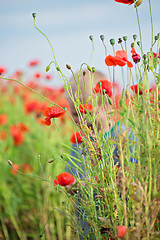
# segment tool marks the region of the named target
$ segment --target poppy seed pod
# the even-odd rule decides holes
[[[100,35],[100,38],[103,42],[104,40],[104,35]]]
[[[33,18],[35,19],[36,15],[36,13],[32,13]]]

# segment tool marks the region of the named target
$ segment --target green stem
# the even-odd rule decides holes
[[[148,0],[149,4],[149,9],[151,22],[151,47],[153,44],[153,22],[151,8],[151,4],[150,0]]]

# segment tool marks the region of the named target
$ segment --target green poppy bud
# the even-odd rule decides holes
[[[145,60],[147,59],[147,55],[145,53],[143,56],[144,61]]]
[[[127,41],[127,36],[123,36],[123,40],[126,41]]]
[[[137,39],[137,35],[135,35],[137,34],[133,35],[133,39],[136,40]]]
[[[108,101],[110,105],[112,105],[112,101],[110,97],[108,97]]]
[[[90,34],[89,38],[92,42],[93,40],[93,36],[91,35]]]
[[[158,36],[156,36],[154,38],[156,42],[158,40]]]
[[[35,19],[36,15],[36,13],[32,13],[33,18]]]
[[[139,40],[137,43],[137,44],[139,47],[141,43],[140,42]]]
[[[95,70],[95,67],[92,67],[92,71],[94,74]]]
[[[104,35],[100,35],[100,38],[103,42],[104,40]]]
[[[92,68],[88,65],[87,64],[87,69],[91,72],[92,72]]]
[[[100,82],[98,82],[98,85],[101,86],[103,84]]]
[[[115,44],[115,40],[114,39],[110,39],[110,44],[113,45]]]
[[[135,47],[134,46],[134,43],[131,43],[131,48]]]
[[[46,68],[46,72],[48,72],[50,69],[50,63]]]

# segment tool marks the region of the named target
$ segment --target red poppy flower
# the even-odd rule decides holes
[[[105,93],[110,97],[112,97],[112,85],[110,81],[106,80],[102,80],[98,82],[95,87],[93,91],[93,92],[98,93],[100,92],[101,94],[101,90],[104,94]]]
[[[143,85],[142,83],[141,87],[138,87],[137,83],[136,85],[132,85],[131,87],[132,91],[136,93],[137,94],[142,95],[143,93],[142,89],[143,91]],[[150,87],[149,92],[152,91],[152,87],[151,89]]]
[[[81,132],[77,132],[73,134],[70,139],[71,143],[75,144],[76,143],[82,143],[83,141],[83,136]]]
[[[30,112],[37,111],[35,110],[39,107],[39,103],[38,100],[27,100],[24,105],[25,110],[27,114],[32,113]]]
[[[33,167],[28,163],[24,163],[22,166],[22,172],[24,173],[28,173],[33,172]]]
[[[122,67],[126,65],[126,63],[128,67],[131,68],[133,67],[133,65],[130,61],[129,62],[127,58],[127,54],[125,50],[120,50],[116,52],[116,56],[114,56],[108,55],[105,60],[106,65],[109,66],[117,66],[117,65]]]
[[[48,118],[57,118],[63,116],[65,113],[65,111],[61,108],[57,106],[51,106],[53,107],[48,107],[43,110],[43,115]]]
[[[40,61],[36,59],[34,60],[33,60],[29,62],[29,66],[32,67],[39,65]]]
[[[7,70],[6,69],[4,66],[0,66],[0,75],[1,75],[5,74]]]
[[[130,5],[134,3],[136,1],[132,0],[115,0],[115,2],[117,2],[125,4],[129,4]]]
[[[5,130],[1,130],[0,133],[0,140],[6,140],[7,136],[7,132]]]
[[[12,173],[12,175],[14,175],[14,176],[18,174],[18,172],[17,171],[19,171],[19,165],[18,164],[12,164],[12,165],[14,168],[11,168],[11,173]],[[14,168],[16,168],[14,169]],[[17,169],[15,170],[15,169]],[[16,170],[18,170],[16,171]]]
[[[91,112],[93,110],[93,106],[89,103],[87,104],[82,104],[84,105],[80,104],[79,109],[80,112],[86,114],[87,112]]]
[[[132,58],[135,63],[139,62],[141,58],[139,54],[137,54],[134,47],[133,46],[131,51],[132,55]]]
[[[117,237],[119,238],[123,238],[124,235],[125,237],[125,235],[127,231],[127,230],[126,226],[122,226],[124,225],[121,226],[117,226]]]
[[[14,141],[14,145],[17,146],[21,145],[24,141],[24,136],[22,132],[19,127],[15,126],[17,125],[12,125],[10,128],[10,132],[12,137]]]
[[[75,179],[74,178],[72,174],[71,176],[71,174],[67,172],[64,172],[60,174],[54,179],[54,185],[59,185],[64,186],[69,185],[73,183],[74,183]]]
[[[29,128],[22,122],[20,122],[18,126],[20,129],[21,130],[24,132],[28,132],[29,130]]]
[[[9,117],[5,114],[0,114],[0,125],[4,125],[3,126],[7,124],[8,118]]]

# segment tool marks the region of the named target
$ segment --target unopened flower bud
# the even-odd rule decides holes
[[[158,36],[156,36],[154,38],[156,42],[158,40]]]
[[[100,38],[103,42],[104,40],[104,35],[100,35]]]
[[[94,74],[95,70],[95,67],[92,67],[92,71]]]
[[[50,69],[50,63],[46,68],[46,72],[48,72]]]
[[[134,43],[131,43],[131,48],[135,47],[134,46]]]
[[[137,44],[139,47],[141,43],[140,42],[139,40],[137,43]]]
[[[71,70],[71,66],[67,64],[66,63],[66,68],[70,70]]]
[[[145,53],[143,56],[144,61],[145,60],[147,59],[147,55]]]
[[[115,44],[115,40],[114,39],[110,39],[110,44],[113,45]]]
[[[123,40],[126,41],[127,41],[127,36],[123,36]]]
[[[36,13],[32,13],[33,18],[35,19],[36,15]]]
[[[92,42],[93,40],[93,36],[91,35],[90,34],[89,38]]]
[[[108,95],[108,102],[111,106],[112,105],[112,101],[110,97]]]
[[[101,86],[103,84],[100,82],[98,82],[98,85]]]
[[[135,33],[133,36],[134,41],[135,40],[137,39],[137,35]]]
[[[92,68],[88,65],[87,64],[87,69],[91,72],[92,72]]]

